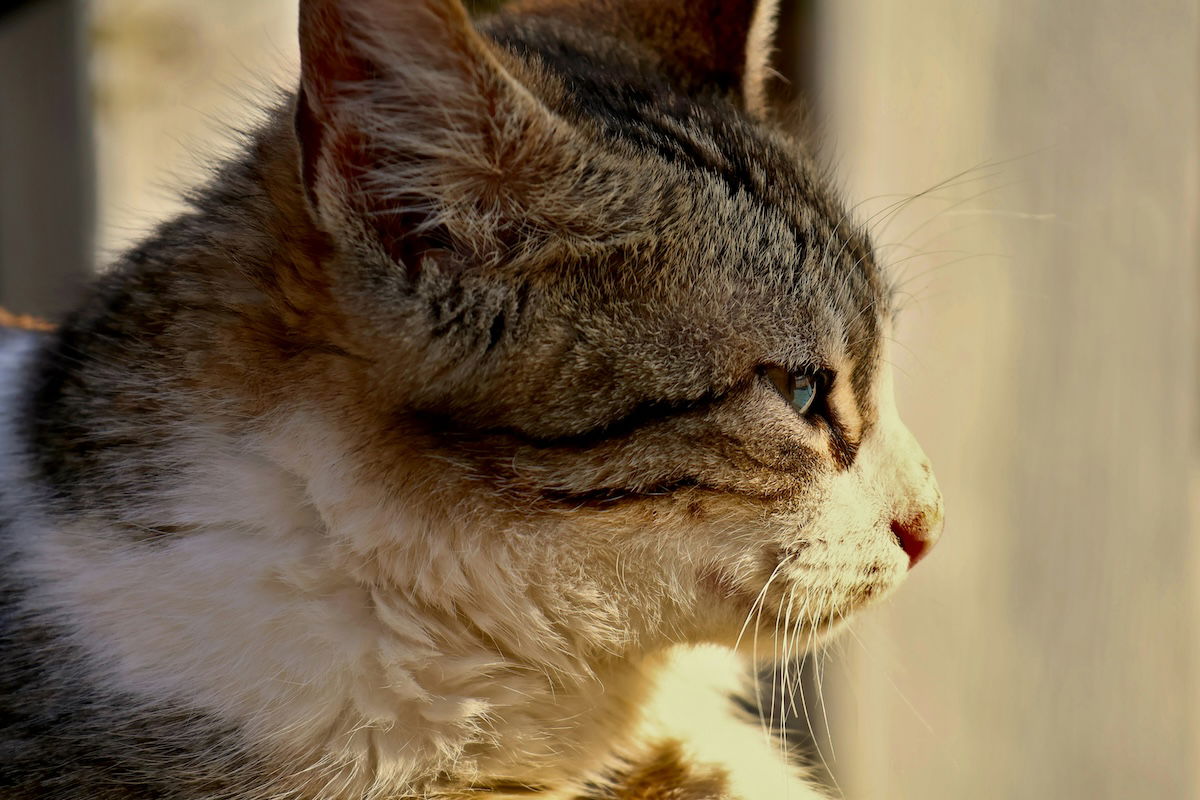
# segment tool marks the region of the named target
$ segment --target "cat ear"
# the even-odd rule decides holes
[[[488,44],[476,31],[459,0],[301,0],[300,11],[301,85],[294,119],[301,153],[301,178],[310,203],[329,229],[365,232],[396,261],[405,262],[420,256],[421,249],[446,243],[438,238],[455,237],[449,221],[456,206],[479,210],[504,192],[490,192],[493,183],[519,182],[530,153],[555,132],[555,120],[534,97],[505,70]]]
[[[765,86],[770,73],[769,63],[778,9],[778,0],[519,0],[510,7],[530,14],[563,17],[590,30],[598,30],[642,44],[658,57],[664,72],[689,90],[715,88],[740,95],[748,112],[760,116],[765,112]]]

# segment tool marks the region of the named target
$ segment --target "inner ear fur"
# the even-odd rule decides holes
[[[546,140],[561,136],[561,123],[506,71],[487,42],[478,34],[459,0],[302,0],[300,7],[301,82],[295,112],[295,126],[301,154],[301,174],[305,192],[319,219],[332,233],[365,235],[398,262],[413,262],[424,248],[479,240],[482,232],[470,229],[470,219],[503,217],[512,195],[526,183],[521,177],[534,169],[546,170],[546,153],[555,151]]]
[[[564,19],[588,30],[596,30],[643,46],[657,56],[663,72],[687,91],[715,90],[736,95],[750,113],[761,117],[765,112],[765,92],[779,0],[517,0],[506,7],[516,12]]]

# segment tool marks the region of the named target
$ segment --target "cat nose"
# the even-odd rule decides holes
[[[942,515],[940,507],[933,510],[921,512],[905,520],[893,519],[890,527],[899,544],[909,558],[909,568],[914,567],[933,547],[940,535],[942,527]]]

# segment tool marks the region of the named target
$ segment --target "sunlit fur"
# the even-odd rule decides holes
[[[436,798],[537,793],[548,798],[817,797],[724,696],[738,685],[728,649],[764,658],[803,651],[853,611],[896,587],[910,564],[891,529],[898,522],[934,536],[942,504],[924,456],[895,413],[885,356],[890,297],[864,234],[853,225],[798,141],[765,120],[763,48],[774,7],[684,0],[532,1],[475,29],[456,0],[307,0],[301,4],[302,82],[182,215],[124,257],[55,333],[14,332],[0,355],[5,660],[2,798]],[[762,373],[767,366],[832,375],[818,413],[801,417]],[[703,654],[713,686],[681,678],[690,645],[721,645]]]

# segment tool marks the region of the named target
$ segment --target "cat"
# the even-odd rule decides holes
[[[868,242],[800,141],[771,120],[764,89],[775,10],[768,0],[520,0],[476,25],[457,0],[300,0],[300,86],[280,100],[237,156],[190,196],[191,210],[165,224],[98,278],[85,303],[52,331],[6,328],[0,336],[1,799],[195,800],[525,797],[632,800],[824,796],[729,699],[741,657],[797,652],[828,636],[847,615],[890,592],[939,537],[943,504],[927,460],[895,412],[887,360],[891,290]],[[705,652],[725,670],[686,673],[687,660]]]

